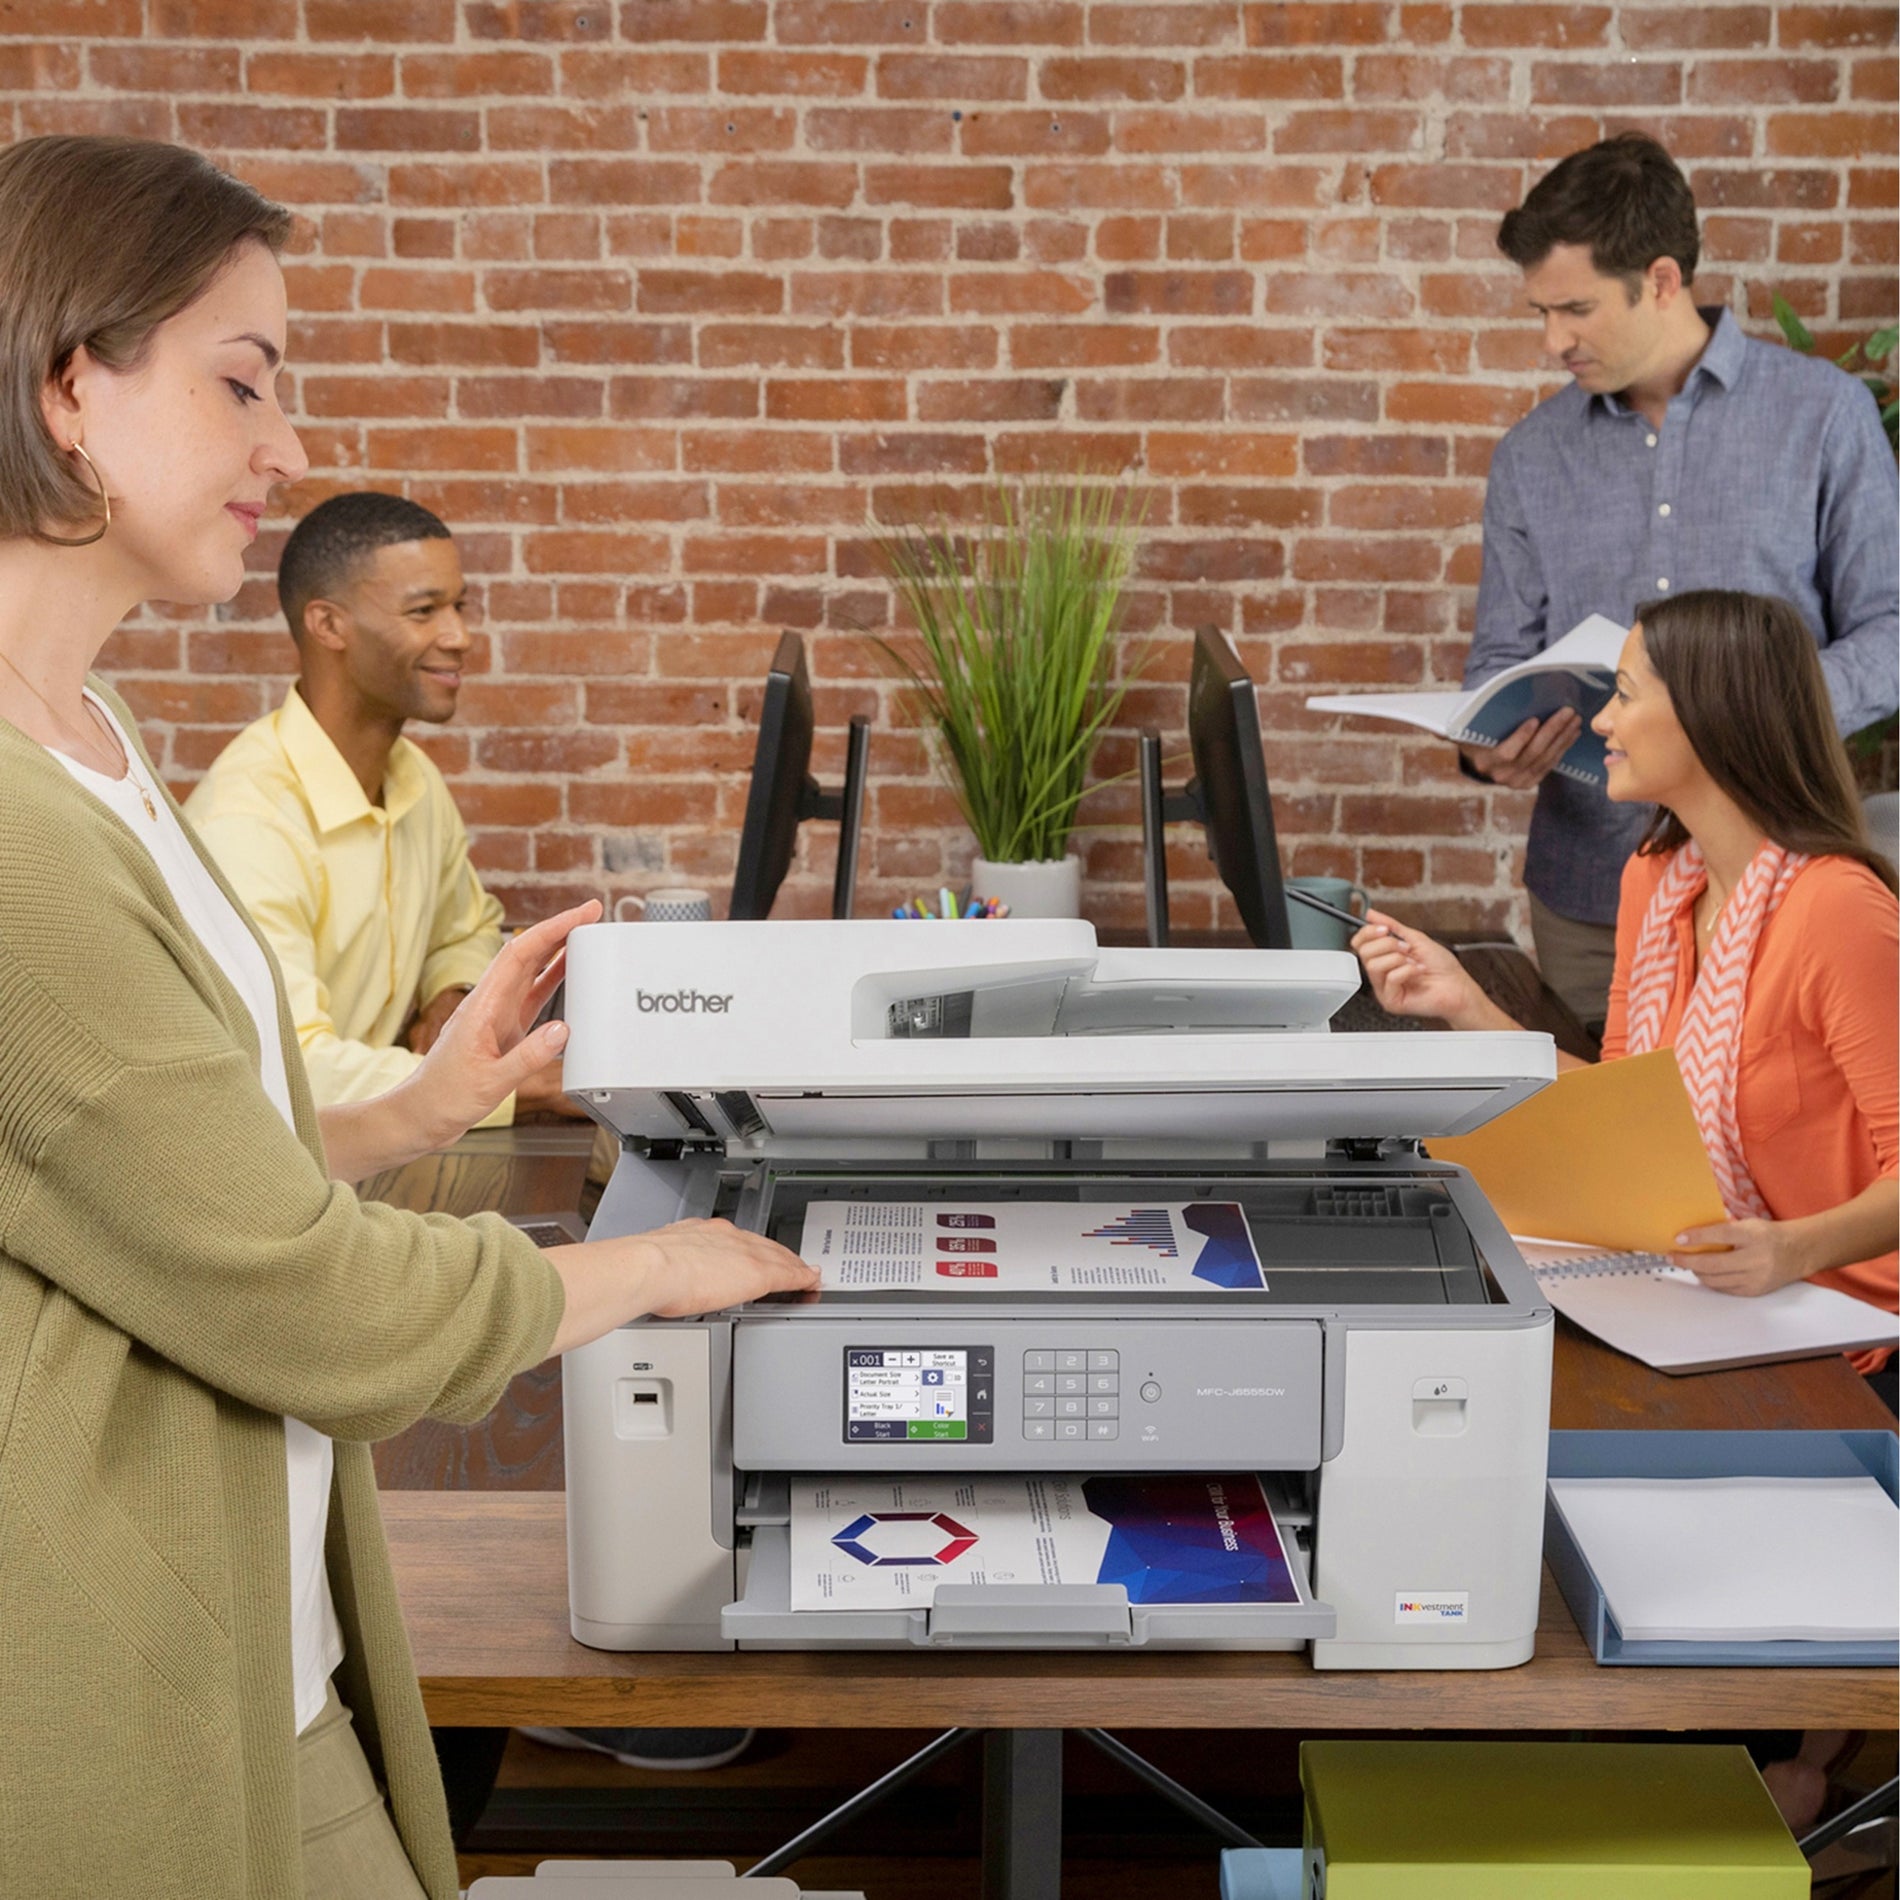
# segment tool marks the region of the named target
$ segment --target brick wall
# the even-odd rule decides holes
[[[290,512],[344,486],[402,487],[450,520],[475,583],[483,650],[456,724],[432,743],[472,824],[479,861],[518,918],[570,896],[730,875],[759,676],[780,628],[804,631],[819,686],[823,772],[835,779],[848,714],[878,714],[861,910],[959,875],[970,848],[863,637],[890,617],[864,534],[996,473],[1131,469],[1153,492],[1129,625],[1156,653],[1130,719],[1179,734],[1188,633],[1208,620],[1230,631],[1259,683],[1283,842],[1298,871],[1344,871],[1440,922],[1518,924],[1512,891],[1527,802],[1459,780],[1444,746],[1306,717],[1310,690],[1456,681],[1471,610],[1483,476],[1495,437],[1550,387],[1494,225],[1552,158],[1628,125],[1656,131],[1687,167],[1706,217],[1702,301],[1726,300],[1760,333],[1779,289],[1831,344],[1896,314],[1895,7],[1891,4],[1421,4],[1344,0],[0,0],[0,138],[67,129],[127,130],[199,144],[305,216],[290,275],[295,407],[314,466]],[[236,602],[210,613],[146,613],[106,655],[181,787],[280,691],[289,656],[268,579],[283,523]],[[1132,800],[1118,788],[1091,806],[1087,907],[1102,922],[1140,916]],[[1178,832],[1171,868],[1183,927],[1232,918],[1197,846]],[[802,858],[781,910],[817,912],[829,894],[830,836]]]

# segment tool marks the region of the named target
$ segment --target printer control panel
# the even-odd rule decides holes
[[[844,1437],[847,1442],[990,1443],[994,1433],[994,1351],[993,1347],[852,1347],[845,1348],[845,1399]]]

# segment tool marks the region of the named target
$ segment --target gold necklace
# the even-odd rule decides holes
[[[128,748],[121,745],[105,727],[101,716],[88,698],[84,703],[96,726],[118,754],[123,767],[122,777],[137,791],[149,819],[156,821],[157,813],[151,795],[133,768]],[[59,730],[70,739],[82,739],[81,755],[86,748],[81,734],[64,717],[4,651],[0,649],[0,660],[51,716]],[[112,773],[104,771],[103,776],[112,777]]]

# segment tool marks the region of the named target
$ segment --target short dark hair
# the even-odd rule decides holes
[[[1633,293],[1644,272],[1661,256],[1677,262],[1685,282],[1692,280],[1699,256],[1699,236],[1694,198],[1683,174],[1657,140],[1629,131],[1563,158],[1527,195],[1522,205],[1504,216],[1496,240],[1501,251],[1523,271],[1537,267],[1557,244],[1588,245],[1597,272],[1622,277]]]
[[[41,400],[47,381],[62,372],[80,346],[112,371],[134,370],[142,360],[155,328],[196,301],[248,240],[280,252],[292,229],[291,213],[189,149],[161,142],[110,136],[53,135],[22,140],[0,152],[0,538],[47,538],[51,525],[88,521],[98,507],[92,484],[47,427]]]
[[[1711,588],[1644,602],[1636,610],[1645,656],[1667,692],[1688,743],[1713,781],[1770,840],[1791,852],[1848,858],[1869,867],[1891,891],[1895,888],[1895,869],[1872,845],[1844,745],[1836,732],[1828,688],[1814,639],[1797,608],[1781,598]],[[1646,855],[1674,852],[1690,835],[1674,812],[1659,806],[1637,849]]]
[[[352,582],[364,561],[382,547],[421,540],[450,538],[450,530],[432,511],[404,497],[373,491],[358,491],[331,497],[306,514],[288,538],[280,559],[278,579],[279,599],[294,639],[302,641],[304,608],[314,599],[329,598]]]

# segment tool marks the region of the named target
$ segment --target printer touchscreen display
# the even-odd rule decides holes
[[[928,1441],[950,1443],[992,1443],[994,1420],[994,1348],[990,1347],[852,1347],[845,1350],[845,1406],[844,1435],[847,1442]]]

